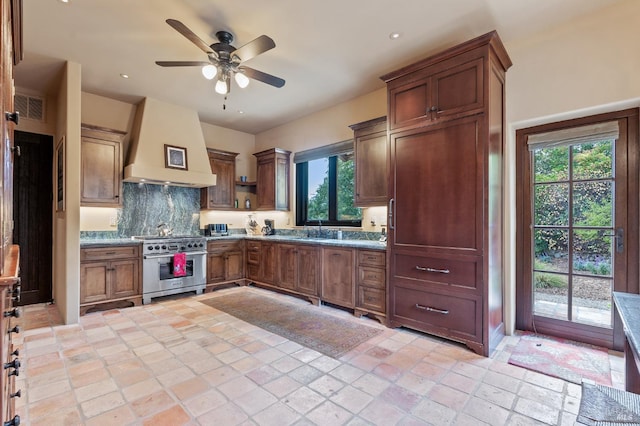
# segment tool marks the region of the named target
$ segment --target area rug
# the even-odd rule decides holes
[[[508,363],[581,385],[583,379],[588,379],[600,384],[609,386],[612,384],[609,358],[607,349],[589,345],[583,345],[563,339],[554,338],[547,336],[528,334],[521,335],[520,340],[512,352]]]
[[[382,332],[382,330],[338,318],[320,311],[320,307],[293,304],[246,291],[240,291],[200,301],[203,303],[252,324],[331,357],[336,358]]]

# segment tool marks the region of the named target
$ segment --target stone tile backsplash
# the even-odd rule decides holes
[[[128,237],[136,235],[157,235],[157,226],[162,223],[166,223],[173,231],[173,235],[200,235],[200,190],[195,188],[132,183],[123,183],[123,206],[118,215],[118,237]]]

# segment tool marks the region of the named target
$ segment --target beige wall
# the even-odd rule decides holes
[[[515,131],[520,128],[603,112],[640,106],[640,56],[636,42],[640,39],[640,1],[629,0],[548,30],[534,36],[507,44],[506,48],[514,64],[507,74],[507,106],[506,111],[508,127],[505,157],[506,195],[505,205],[506,215],[505,253],[507,261],[504,269],[506,286],[505,303],[507,332],[513,332],[515,325],[515,216],[515,172]]]
[[[386,115],[387,102],[386,89],[381,89],[323,110],[286,124],[269,130],[256,135],[256,152],[273,147],[283,148],[293,153],[353,138],[353,133],[349,125]],[[379,232],[381,220],[378,220],[375,226],[371,225],[371,217],[381,217],[385,218],[381,223],[386,224],[386,208],[381,214],[379,207],[374,210],[370,209],[363,209],[363,230]],[[285,223],[295,224],[295,166],[292,161],[291,166],[290,182],[292,190],[291,204],[292,208]]]

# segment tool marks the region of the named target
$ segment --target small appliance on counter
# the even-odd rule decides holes
[[[271,219],[265,219],[264,221],[265,225],[262,229],[261,231],[264,236],[270,235],[274,235],[275,233],[275,221]]]
[[[229,235],[228,231],[227,224],[209,224],[207,225],[206,225],[204,230],[205,234],[205,236],[225,236]]]

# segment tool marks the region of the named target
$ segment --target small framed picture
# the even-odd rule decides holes
[[[164,145],[165,153],[165,167],[184,170],[188,170],[186,148],[182,147],[173,146],[166,144]]]

